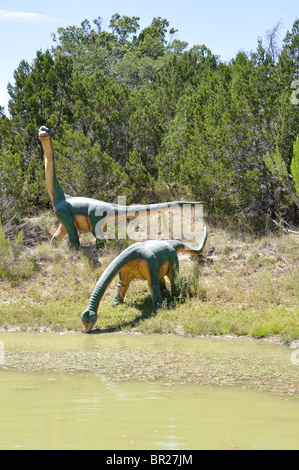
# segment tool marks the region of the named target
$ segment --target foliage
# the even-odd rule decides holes
[[[221,214],[236,218],[241,214],[265,221],[282,213],[289,223],[298,224],[298,209],[297,205],[299,173],[298,138],[299,106],[292,102],[292,83],[298,78],[299,20],[295,21],[279,48],[274,27],[269,46],[258,39],[256,51],[250,53],[240,52],[228,63],[223,62],[204,45],[197,45],[187,49],[188,44],[175,38],[176,31],[165,18],[154,17],[150,25],[140,30],[139,18],[114,14],[106,31],[100,16],[91,23],[85,19],[80,25],[57,29],[51,50],[38,51],[32,63],[22,60],[14,74],[14,83],[7,85],[10,97],[8,118],[0,108],[0,215],[4,220],[31,214],[51,207],[44,183],[43,155],[38,138],[38,128],[45,124],[51,129],[56,156],[58,177],[66,193],[95,197],[113,202],[121,195],[126,195],[128,202],[153,202],[181,197],[202,200],[209,214]],[[287,178],[292,185],[295,199],[282,183]]]
[[[33,253],[25,252],[23,245],[23,235],[21,231],[12,243],[5,235],[3,229],[1,219],[0,222],[0,279],[9,281],[13,285],[17,285],[20,281],[31,278],[36,269],[35,257]]]
[[[291,164],[291,172],[293,180],[296,193],[299,198],[299,137],[298,135],[295,144],[294,143],[293,158]]]
[[[265,158],[265,164],[272,174],[290,196],[293,200],[297,207],[299,208],[299,137],[298,135],[295,144],[294,142],[293,152],[293,156],[290,167],[290,175],[288,172],[286,164],[278,148],[277,147],[276,151],[273,156],[267,155]]]

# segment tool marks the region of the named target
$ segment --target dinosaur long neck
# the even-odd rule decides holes
[[[118,273],[122,270],[126,263],[130,261],[135,257],[134,252],[131,246],[118,255],[110,264],[106,269],[98,281],[89,300],[88,309],[97,312],[100,302],[110,284]]]
[[[65,195],[60,185],[56,176],[55,170],[55,166],[54,155],[52,144],[50,139],[45,139],[47,140],[42,141],[43,151],[44,149],[45,165],[45,177],[47,189],[53,206],[55,208],[56,203],[60,200],[65,198]]]

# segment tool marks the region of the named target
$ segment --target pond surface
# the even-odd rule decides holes
[[[299,449],[299,401],[297,397],[298,365],[291,364],[289,348],[250,340],[226,340],[116,334],[104,335],[2,333],[0,337],[0,449],[74,449],[139,450],[253,449]],[[280,382],[276,393],[268,393],[253,383],[263,380],[260,374],[264,374],[264,383],[273,384],[280,376],[287,385],[283,388]],[[214,373],[204,382],[202,373],[208,364]],[[271,376],[266,378],[261,363],[271,369]],[[217,375],[215,362],[222,363]],[[223,368],[229,378],[225,384]],[[241,363],[234,368],[236,361]]]

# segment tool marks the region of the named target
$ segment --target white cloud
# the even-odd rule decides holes
[[[7,10],[0,10],[0,21],[17,22],[38,22],[57,21],[57,19],[50,17],[49,16],[36,13],[23,12]]]

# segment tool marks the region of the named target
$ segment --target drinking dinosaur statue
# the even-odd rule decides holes
[[[154,311],[161,307],[163,301],[160,289],[160,283],[166,275],[171,283],[171,288],[172,294],[175,284],[175,279],[179,271],[179,263],[177,253],[182,252],[194,255],[199,255],[202,251],[205,245],[207,238],[207,231],[204,226],[204,235],[199,249],[193,249],[189,247],[182,242],[175,240],[152,240],[136,243],[130,246],[118,255],[110,264],[106,269],[98,281],[91,296],[86,310],[82,313],[81,318],[83,325],[83,332],[88,333],[91,331],[98,318],[97,311],[101,300],[106,290],[114,278],[118,274],[119,278],[112,304],[114,306],[123,303],[124,298],[130,284],[133,279],[147,280],[152,297],[152,302]]]
[[[53,150],[50,131],[47,127],[43,126],[39,129],[39,138],[43,147],[45,162],[45,177],[47,189],[56,215],[60,222],[59,228],[52,237],[52,243],[56,240],[61,240],[67,233],[71,244],[74,248],[79,249],[80,245],[78,231],[91,232],[95,237],[104,239],[107,228],[107,223],[112,222],[117,222],[121,220],[134,218],[139,214],[151,215],[156,213],[169,211],[171,207],[178,207],[182,208],[185,204],[194,206],[202,203],[192,202],[168,202],[159,204],[139,205],[126,206],[122,205],[112,204],[106,202],[84,197],[72,197],[65,194],[62,189],[58,181],[55,171],[54,151]]]

